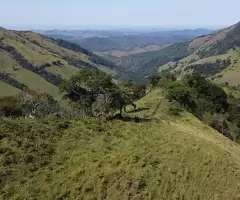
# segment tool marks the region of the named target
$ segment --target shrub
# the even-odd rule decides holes
[[[183,111],[183,109],[180,104],[176,101],[172,101],[174,102],[171,102],[168,108],[168,113],[173,116],[180,116]]]
[[[11,96],[7,96],[9,97],[4,97],[0,98],[0,115],[8,117],[11,116],[21,116],[23,111],[22,110],[22,105],[20,103],[19,99],[16,99],[18,98]]]

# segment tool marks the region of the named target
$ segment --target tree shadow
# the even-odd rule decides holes
[[[126,112],[128,113],[134,113],[142,111],[149,110],[151,108],[139,108],[129,111]]]
[[[126,122],[134,122],[138,123],[143,122],[148,122],[152,120],[149,118],[142,118],[135,116],[132,117],[128,116],[124,116],[120,114],[116,114],[116,115],[109,117],[108,120],[120,120]]]

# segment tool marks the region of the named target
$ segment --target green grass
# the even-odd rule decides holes
[[[21,90],[18,89],[4,82],[0,81],[0,95],[1,97],[5,96],[9,96],[18,94]]]
[[[2,171],[1,198],[6,199],[101,199],[120,199],[133,198],[139,195],[144,199],[239,199],[240,179],[240,151],[239,146],[229,141],[197,120],[186,117],[181,121],[157,121],[141,123],[114,121],[110,122],[100,122],[94,119],[76,120],[70,120],[68,129],[62,120],[43,120],[39,122],[25,119],[1,119],[1,129],[5,133],[1,142]]]
[[[64,79],[68,79],[72,76],[77,74],[76,73],[80,70],[76,68],[71,66],[65,65],[63,66],[52,66],[45,69],[46,70],[52,73],[60,76]]]
[[[144,122],[103,121],[91,118],[79,119],[49,119],[37,120],[0,118],[0,170],[0,199],[92,199],[105,199],[109,200],[136,199],[161,200],[178,199],[192,200],[199,199],[219,200],[226,199],[239,199],[240,183],[240,146],[224,137],[195,118],[191,114],[185,113],[179,118],[162,118],[160,113],[165,109],[160,107],[153,120]],[[156,104],[155,100],[162,97],[161,90],[155,89],[136,104],[140,107],[149,106],[151,110]]]
[[[19,68],[19,69],[11,73],[11,77],[18,81],[18,82],[22,83],[26,85],[31,89],[35,90],[39,90],[41,92],[45,92],[49,94],[58,100],[61,98],[59,93],[59,89],[55,86],[48,82],[43,78],[34,73],[23,68]]]
[[[25,59],[34,66],[39,66],[46,63],[51,63],[51,62],[59,60],[59,58],[54,57],[53,54],[34,44],[24,40],[22,40],[26,42],[22,43],[14,40],[9,39],[5,42],[10,45],[16,48],[16,50],[24,56],[24,60]]]

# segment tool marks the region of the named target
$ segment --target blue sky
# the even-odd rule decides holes
[[[67,0],[0,0],[0,26],[8,28],[25,29],[43,29],[66,28],[97,27],[109,26],[120,27],[135,27],[133,26],[166,27],[170,28],[179,27],[184,28],[195,27],[222,27],[234,24],[240,20],[240,14],[239,10],[240,4],[240,0],[152,0]]]

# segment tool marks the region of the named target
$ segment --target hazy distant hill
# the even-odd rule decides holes
[[[69,30],[63,31],[56,30],[50,31],[37,31],[49,37],[65,39],[78,44],[87,49],[94,52],[100,52],[114,50],[122,50],[126,51],[138,47],[145,47],[149,45],[163,45],[177,42],[182,41],[189,40],[202,35],[209,34],[211,30],[202,29],[198,29],[192,30],[187,30],[162,31],[151,31],[153,30],[145,31],[121,31],[92,31],[88,30],[84,31],[67,31]]]

